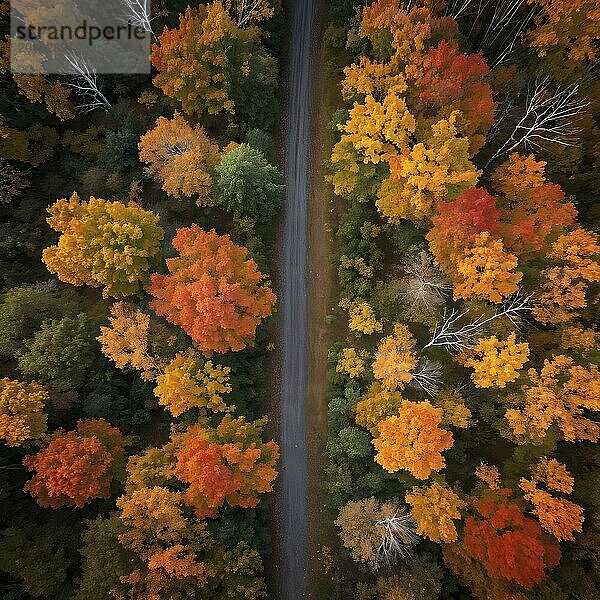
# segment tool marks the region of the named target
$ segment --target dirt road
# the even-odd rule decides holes
[[[285,206],[282,267],[281,333],[282,337],[281,395],[280,418],[281,468],[280,544],[279,593],[280,600],[296,600],[306,597],[307,481],[306,415],[307,365],[307,218],[309,131],[312,31],[315,11],[314,0],[295,0],[291,14],[291,38],[289,42],[288,104],[286,112],[285,153],[286,202]]]

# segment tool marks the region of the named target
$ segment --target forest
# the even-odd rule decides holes
[[[327,93],[311,90],[309,105],[297,106],[287,91],[296,0],[120,0],[124,14],[151,38],[151,74],[99,74],[83,59],[71,58],[71,76],[11,70],[11,17],[32,13],[40,19],[85,18],[83,4],[40,0],[0,0],[0,541],[0,596],[6,600],[535,600],[595,600],[600,598],[600,393],[598,306],[600,295],[600,81],[600,9],[594,0],[308,0],[316,8],[310,45],[311,73]],[[303,413],[324,413],[315,448],[322,460],[307,464],[306,487],[316,482],[318,511],[300,515],[313,533],[305,540],[280,538],[290,508],[277,476],[287,468],[280,447],[280,377],[285,317],[281,224],[287,216],[286,165],[297,159],[282,150],[291,109],[312,114],[310,137],[328,139],[324,165],[311,150],[306,175],[308,206],[326,206],[330,281],[322,274],[322,293],[333,296],[325,315],[316,311],[308,290],[306,319],[323,325],[323,378],[318,407],[299,396]],[[306,543],[308,558],[295,566],[306,586],[292,597],[278,593],[284,546],[292,556]]]
[[[274,229],[282,203],[283,177],[274,164],[283,15],[280,3],[224,1],[205,4],[156,0],[143,25],[153,32],[152,75],[97,76],[87,68],[75,77],[11,73],[9,68],[8,3],[3,1],[0,225],[0,474],[1,482],[0,595],[5,599],[141,600],[193,598],[240,600],[266,598],[264,566],[270,555],[269,509],[279,450],[267,428],[272,325],[276,299],[271,280]],[[61,12],[64,3],[39,3],[36,10]],[[10,9],[25,10],[26,0],[14,0]],[[139,17],[139,2],[122,3]]]
[[[377,2],[363,4],[341,0],[330,3],[325,39],[329,77],[341,90],[330,123],[331,150],[327,177],[336,195],[335,248],[337,310],[329,316],[334,334],[329,350],[328,421],[323,500],[326,510],[321,597],[390,600],[475,599],[490,600],[594,599],[600,597],[599,548],[600,385],[597,314],[600,275],[598,226],[600,89],[597,78],[600,18],[597,2],[552,0]]]

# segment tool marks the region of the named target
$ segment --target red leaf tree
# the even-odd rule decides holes
[[[456,264],[466,249],[472,246],[477,235],[485,231],[492,233],[498,232],[500,212],[496,207],[496,199],[483,189],[475,188],[460,193],[454,201],[441,203],[437,205],[438,214],[432,218],[433,226],[427,236],[431,250],[444,273],[450,276],[455,274]]]
[[[207,517],[216,518],[218,509],[226,502],[231,506],[254,507],[259,503],[258,493],[270,492],[277,473],[275,465],[279,455],[278,445],[274,442],[263,442],[261,437],[266,418],[247,424],[243,417],[234,419],[228,414],[215,429],[198,425],[192,426],[182,437],[181,449],[177,454],[177,463],[174,471],[177,478],[190,485],[185,495],[185,501],[195,508],[196,515],[200,520]]]
[[[272,314],[276,298],[254,260],[248,258],[248,250],[233,243],[228,235],[220,236],[213,230],[206,232],[194,223],[191,227],[179,229],[173,241],[174,248],[180,252],[178,257],[166,260],[171,275],[152,275],[150,292],[156,299],[150,305],[158,315],[163,316],[170,322],[179,326],[194,340],[201,351],[207,356],[215,352],[240,351],[252,342],[257,328],[262,319]]]
[[[36,474],[25,485],[24,490],[37,498],[38,503],[44,507],[58,508],[64,506],[73,506],[81,507],[94,498],[109,498],[111,485],[116,474],[124,467],[123,456],[125,441],[120,431],[102,419],[78,421],[77,430],[59,434],[50,444],[35,455],[27,456],[23,462],[27,468]]]
[[[522,512],[516,505],[505,500],[490,496],[475,501],[474,506],[481,517],[468,517],[465,522],[464,543],[467,550],[474,558],[482,562],[489,576],[494,579],[502,579],[516,582],[527,589],[531,589],[546,577],[545,569],[555,567],[560,559],[560,549],[557,541],[543,532],[538,522],[524,516]]]

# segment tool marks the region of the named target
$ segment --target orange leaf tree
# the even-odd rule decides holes
[[[184,113],[200,115],[204,113],[215,114],[223,112],[236,115],[255,126],[267,129],[272,122],[275,110],[272,91],[277,85],[277,69],[275,60],[260,45],[260,30],[256,28],[240,29],[229,16],[221,2],[215,2],[209,5],[201,5],[197,8],[188,8],[180,17],[179,27],[171,30],[166,28],[156,44],[152,46],[151,61],[158,71],[153,81],[167,95],[175,98],[181,102]]]
[[[280,453],[276,442],[263,442],[261,437],[266,418],[247,424],[242,416],[235,420],[227,414],[216,428],[205,427],[201,425],[192,426],[181,438],[181,448],[177,453],[177,462],[174,472],[177,478],[190,485],[185,494],[185,501],[194,508],[198,518],[216,517],[218,509],[226,502],[231,506],[256,507],[259,501],[258,494],[271,491],[273,482],[277,474],[275,465]]]
[[[75,192],[69,200],[60,199],[48,209],[50,216],[47,220],[50,226],[61,234],[57,245],[46,248],[43,252],[42,258],[49,270],[57,275],[60,280],[77,286],[86,284],[96,287],[103,287],[103,297],[117,297],[140,293],[149,269],[159,261],[163,231],[158,225],[159,217],[133,203],[112,202],[92,197],[88,202],[81,200]]]
[[[48,398],[48,394],[42,386],[34,382],[28,383],[2,378],[0,382],[0,440],[4,441],[8,446],[19,447],[31,440],[39,439],[46,431],[47,416],[43,412],[44,405]]]
[[[179,251],[179,257],[166,259],[171,275],[152,275],[150,293],[156,298],[150,305],[158,315],[163,316],[170,322],[179,326],[191,337],[205,355],[209,355],[214,352],[239,351],[252,342],[257,328],[263,318],[271,315],[276,298],[254,260],[248,258],[248,250],[234,244],[228,236],[220,236],[213,230],[206,232],[195,224],[190,227],[179,229],[173,241],[174,248]]]
[[[457,264],[465,250],[473,245],[477,235],[485,231],[494,234],[498,231],[500,211],[496,207],[496,199],[483,189],[477,188],[461,192],[454,201],[437,203],[437,215],[432,217],[432,227],[427,235],[430,249],[443,272],[450,277],[456,277]]]
[[[565,195],[560,186],[547,181],[544,174],[545,162],[536,160],[532,154],[526,156],[512,153],[507,160],[494,170],[491,176],[493,186],[500,194],[497,205],[502,212],[500,232],[504,239],[506,247],[521,257],[544,249],[548,242],[557,237],[568,226],[574,222],[577,212],[573,204],[565,201]]]
[[[101,326],[98,338],[103,354],[113,361],[119,369],[131,368],[140,371],[141,378],[145,380],[154,380],[162,371],[164,366],[160,351],[172,345],[171,336],[154,334],[162,333],[155,325],[148,314],[124,302],[117,302],[112,305],[109,318],[110,326]]]
[[[406,325],[399,323],[394,325],[393,334],[384,338],[378,347],[372,367],[374,376],[381,384],[382,388],[388,391],[394,391],[402,388],[414,378],[411,373],[417,365],[417,358],[415,354],[416,340]]]
[[[173,492],[161,487],[139,489],[117,500],[117,506],[120,510],[119,516],[125,528],[125,532],[119,535],[119,541],[123,547],[134,552],[143,565],[120,579],[126,590],[122,596],[118,590],[115,594],[117,598],[157,598],[166,596],[177,599],[188,597],[191,591],[198,593],[213,572],[211,565],[204,562],[203,554],[212,546],[205,524],[186,517],[183,511],[181,494]]]
[[[544,280],[542,293],[538,305],[534,307],[533,312],[537,320],[543,323],[555,324],[568,322],[579,316],[588,303],[586,294],[589,283],[600,281],[600,265],[598,261],[600,254],[600,247],[597,234],[581,228],[579,228],[558,238],[553,244],[547,258],[560,264],[542,271],[542,275]]]
[[[159,117],[154,128],[141,137],[139,144],[139,152],[140,160],[147,165],[146,172],[162,182],[162,189],[171,196],[179,198],[183,195],[197,198],[197,205],[211,204],[212,174],[220,159],[219,146],[210,139],[200,125],[192,128],[183,116],[176,111],[172,119]]]
[[[600,374],[597,365],[582,366],[573,364],[573,359],[562,354],[545,361],[539,374],[533,368],[528,371],[529,384],[522,386],[520,394],[508,397],[508,402],[513,406],[507,409],[505,415],[512,430],[519,440],[526,441],[541,442],[551,427],[556,426],[566,441],[574,442],[581,440],[597,441],[600,436],[600,428],[596,422],[589,418],[588,411],[600,411]]]
[[[522,277],[522,272],[513,272],[518,263],[517,257],[505,251],[501,240],[494,240],[488,232],[483,232],[475,237],[472,247],[465,251],[457,266],[457,284],[454,290],[454,298],[478,298],[487,300],[494,303],[499,303],[517,291],[519,283]]]
[[[445,460],[441,453],[453,446],[453,437],[452,433],[439,427],[441,421],[442,409],[434,408],[428,401],[420,402],[404,401],[397,415],[389,417],[378,424],[379,436],[373,440],[377,453],[374,460],[389,472],[395,472],[401,469],[406,469],[415,477],[419,479],[427,479],[433,471],[438,471],[445,467]]]
[[[94,498],[109,498],[113,479],[120,474],[123,467],[123,456],[125,441],[119,430],[113,427],[102,419],[78,421],[77,430],[59,434],[43,449],[35,455],[27,456],[23,462],[27,468],[36,474],[25,484],[25,490],[35,497],[41,506],[55,508],[63,506],[74,506],[81,507]]]
[[[581,531],[584,519],[582,507],[565,499],[554,496],[547,489],[567,494],[572,492],[574,481],[566,467],[555,459],[548,459],[543,456],[539,463],[532,468],[532,479],[521,478],[520,485],[525,497],[534,507],[533,511],[543,528],[559,540],[574,540],[574,531]]]

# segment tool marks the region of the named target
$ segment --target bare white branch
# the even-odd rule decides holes
[[[124,7],[124,18],[120,20],[126,23],[131,22],[132,25],[140,28],[144,31],[151,34],[154,39],[157,39],[152,28],[152,21],[150,0],[122,0]]]
[[[430,341],[422,348],[443,347],[452,352],[458,352],[474,348],[486,327],[495,320],[504,317],[508,319],[517,329],[524,314],[531,311],[533,294],[523,294],[519,290],[489,316],[479,315],[474,321],[464,322],[470,311],[459,311],[452,309],[450,313],[445,313],[443,323],[436,325]]]
[[[565,147],[574,146],[577,142],[580,131],[576,124],[590,103],[584,98],[578,97],[579,85],[575,84],[562,89],[552,90],[548,77],[537,81],[529,88],[525,106],[525,112],[515,126],[509,138],[496,152],[490,160],[488,164],[497,158],[512,152],[522,145],[525,149],[534,148],[541,148],[544,143],[554,143]]]
[[[100,89],[98,83],[96,71],[81,57],[73,52],[65,55],[65,58],[72,69],[74,70],[73,81],[65,83],[74,90],[81,100],[76,108],[82,112],[87,113],[97,109],[102,109],[107,110],[112,107]]]
[[[417,255],[406,258],[402,266],[406,276],[403,281],[403,286],[401,297],[406,306],[405,311],[406,317],[414,320],[420,314],[427,312],[431,313],[435,307],[442,305],[450,294],[452,289],[451,285],[446,281],[435,265],[433,257],[423,249]]]
[[[435,397],[439,392],[441,386],[442,376],[442,371],[441,366],[438,362],[432,361],[426,358],[422,358],[417,365],[416,370],[412,374],[411,386],[420,388],[425,394],[431,397]]]
[[[397,558],[406,559],[412,555],[412,547],[420,540],[419,536],[416,532],[416,521],[410,513],[406,512],[397,512],[393,515],[385,518],[377,522],[377,526],[383,528],[383,536],[382,541],[377,551],[377,567],[384,565],[389,567]]]

